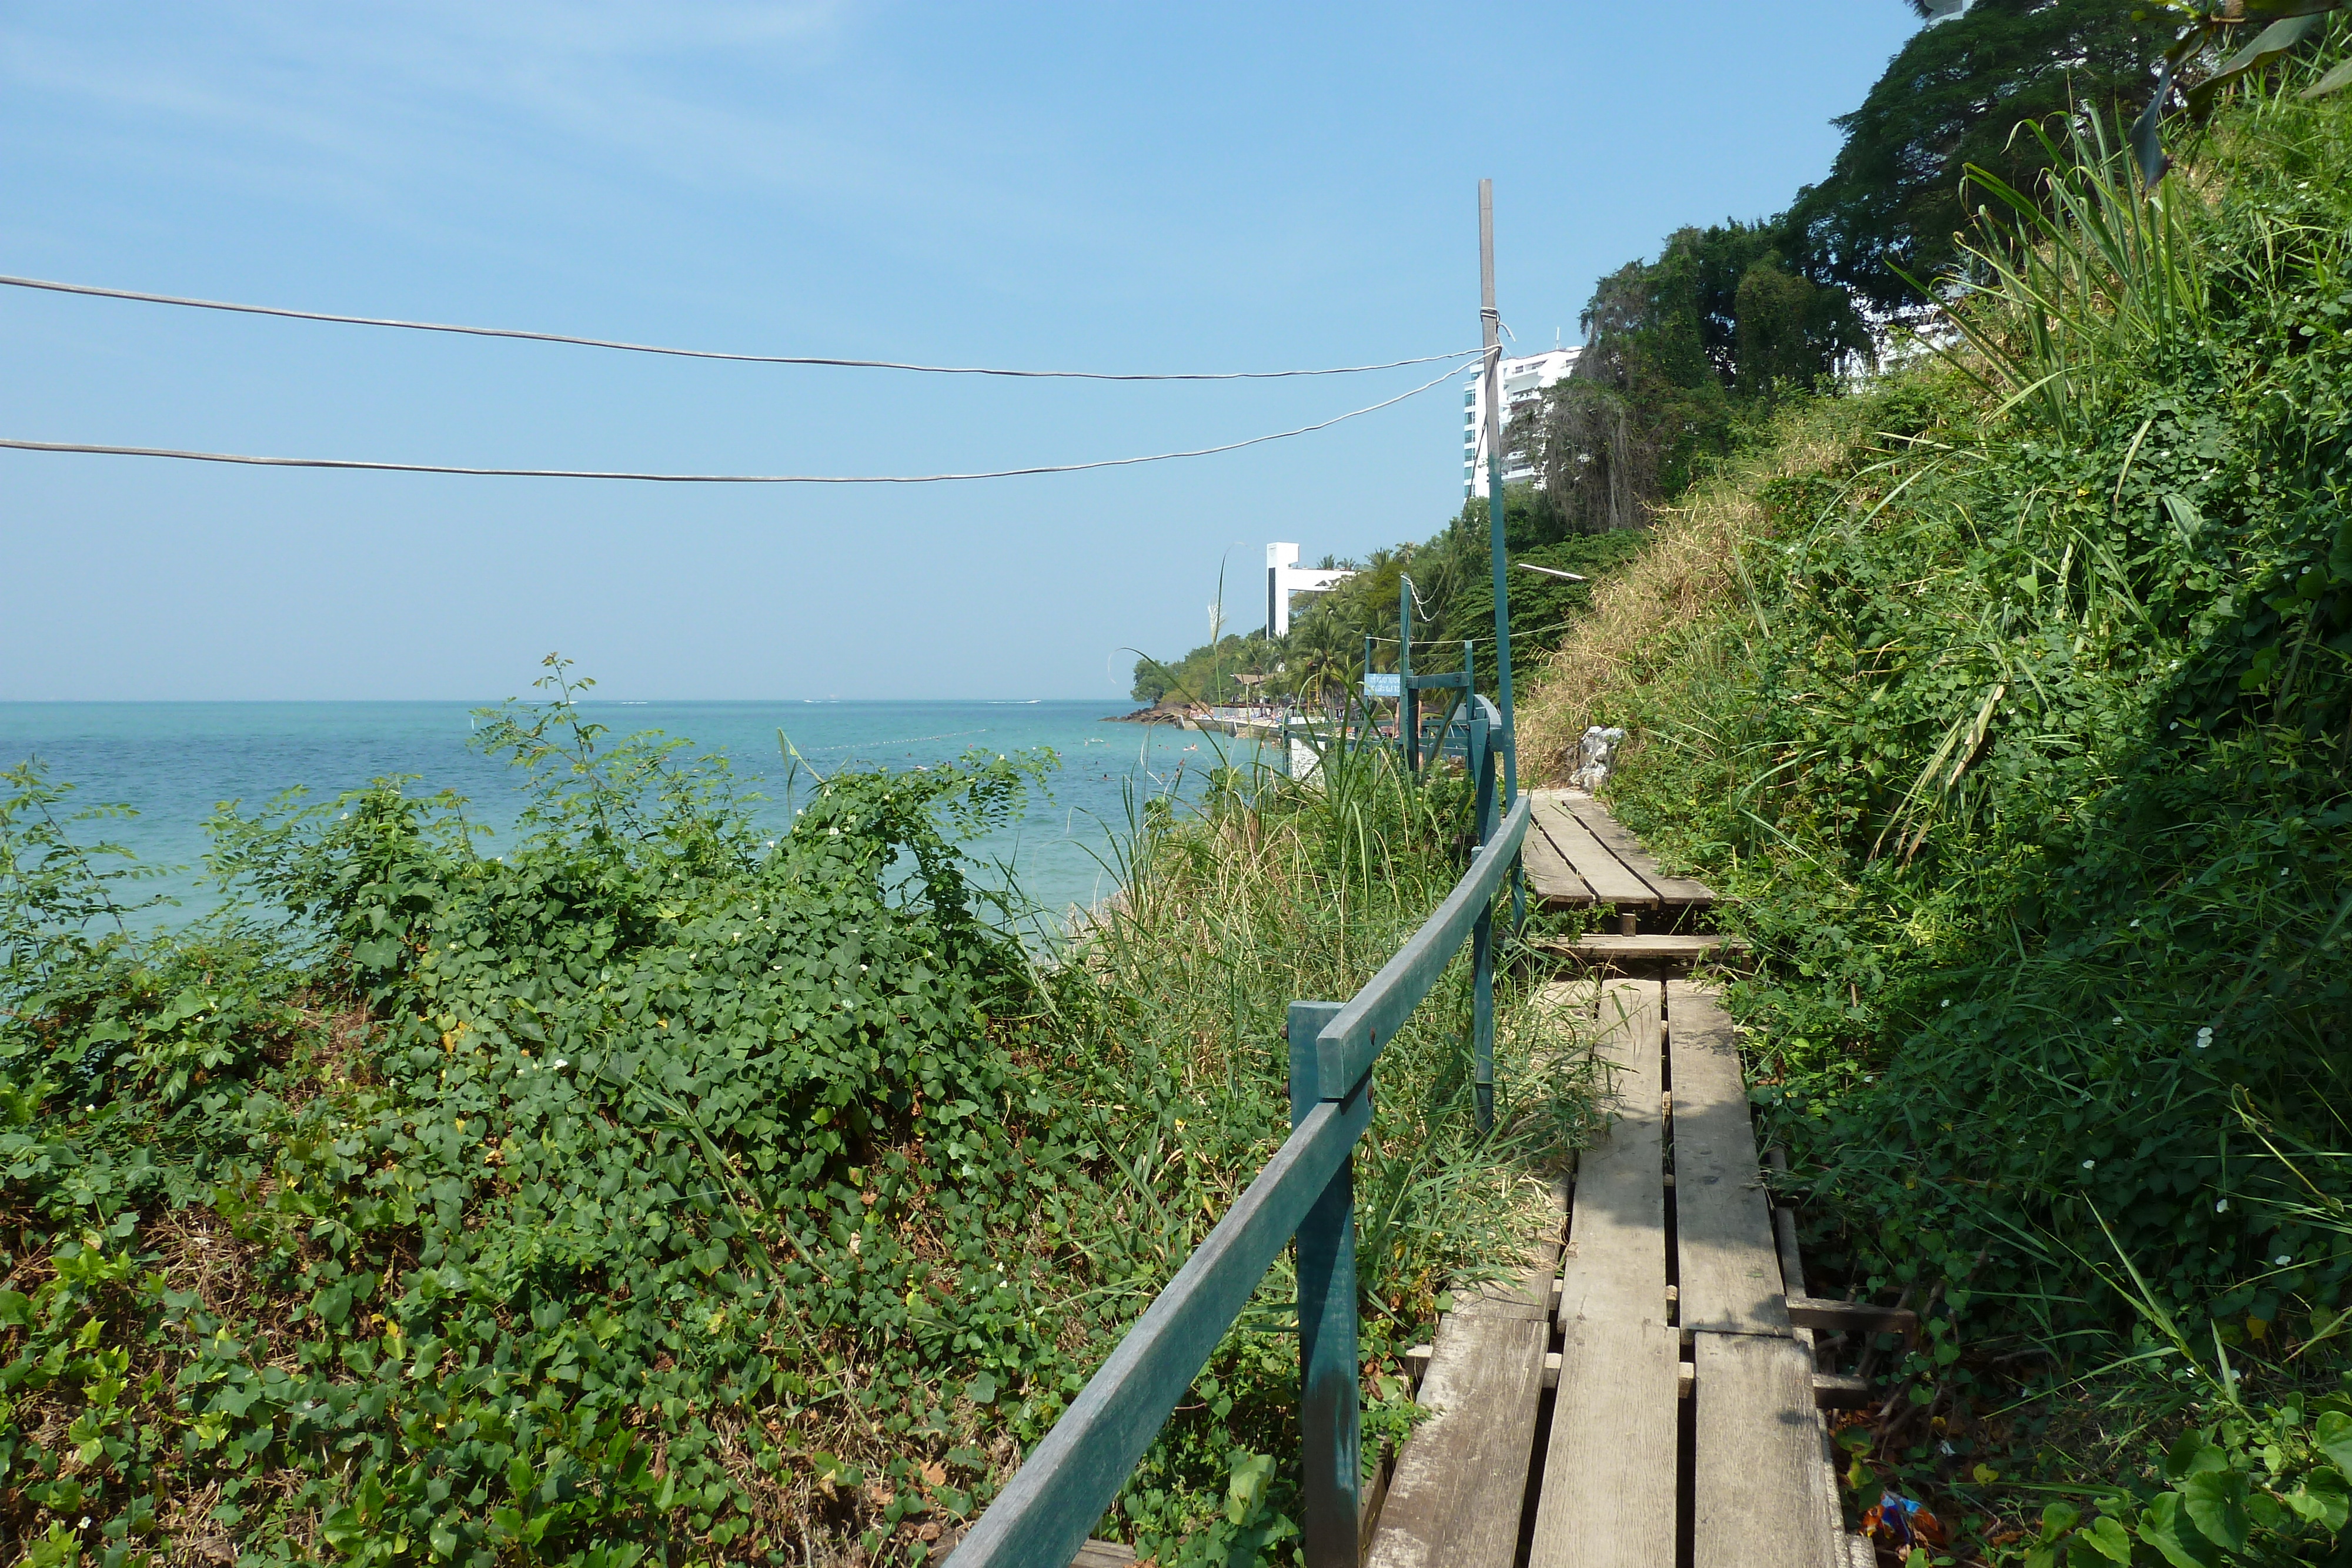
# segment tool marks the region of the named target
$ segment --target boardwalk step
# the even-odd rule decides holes
[[[1708,988],[1675,976],[1701,959],[1745,951],[1723,936],[1627,932],[1543,946],[1587,966],[1588,977],[1548,987],[1544,1005],[1580,1010],[1594,1028],[1607,1130],[1578,1157],[1557,1270],[1459,1294],[1433,1344],[1406,1353],[1428,1415],[1398,1458],[1367,1561],[1373,1567],[1664,1568],[1677,1560],[1790,1568],[1856,1568],[1870,1549],[1845,1532],[1823,1411],[1865,1403],[1868,1384],[1819,1367],[1814,1335],[1913,1332],[1914,1314],[1869,1303],[1823,1301],[1806,1294],[1793,1216],[1771,1202],[1729,1017]],[[1546,902],[1679,915],[1716,901],[1704,884],[1666,875],[1597,802],[1569,791],[1536,792],[1522,859],[1532,893]]]
[[[1540,941],[1530,944],[1535,949],[1595,967],[1634,962],[1696,962],[1721,956],[1745,955],[1748,946],[1739,939],[1710,934],[1635,934],[1593,933],[1570,940]]]
[[[1792,1294],[1786,1299],[1790,1320],[1797,1325],[1829,1332],[1891,1333],[1909,1336],[1916,1333],[1916,1314],[1907,1309],[1885,1307],[1868,1302],[1832,1300]]]

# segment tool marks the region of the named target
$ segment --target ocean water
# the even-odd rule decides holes
[[[238,801],[247,812],[296,785],[321,800],[386,776],[416,775],[415,790],[455,789],[495,832],[485,851],[494,854],[520,806],[519,771],[470,747],[478,704],[415,703],[0,703],[0,766],[39,758],[53,779],[76,785],[72,804],[127,803],[137,815],[75,829],[85,841],[101,836],[126,845],[144,862],[173,869],[133,891],[167,894],[179,902],[139,916],[148,927],[183,923],[217,908],[225,895],[203,877],[204,823],[220,801]],[[1018,821],[966,847],[978,860],[1004,869],[1023,896],[1055,919],[1117,891],[1113,835],[1126,832],[1130,805],[1164,789],[1188,795],[1221,755],[1246,764],[1256,754],[1252,743],[1174,728],[1104,723],[1133,705],[1111,702],[582,702],[581,712],[621,736],[646,729],[693,741],[695,752],[724,753],[743,789],[768,797],[754,809],[767,824],[784,824],[786,772],[779,731],[820,774],[845,768],[906,769],[951,759],[975,748],[999,754],[1045,747],[1060,763]]]

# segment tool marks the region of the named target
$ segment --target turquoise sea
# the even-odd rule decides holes
[[[203,880],[204,822],[220,801],[239,801],[248,812],[289,787],[304,786],[320,800],[385,776],[417,775],[416,789],[451,789],[468,799],[475,818],[505,831],[519,808],[517,771],[468,747],[479,703],[0,703],[0,766],[38,757],[54,779],[76,785],[75,805],[125,802],[138,813],[127,821],[85,823],[77,833],[124,842],[144,862],[175,869],[138,891],[167,893],[179,902],[140,917],[149,926],[184,922],[218,907],[224,895]],[[980,860],[1008,869],[1022,894],[1052,918],[1096,903],[1117,890],[1112,840],[1147,795],[1170,789],[1185,795],[1222,754],[1246,760],[1251,743],[1169,727],[1103,723],[1132,703],[1047,700],[1033,702],[582,702],[580,710],[619,735],[654,728],[726,756],[744,788],[768,797],[758,810],[779,827],[786,818],[781,730],[814,768],[909,768],[950,759],[976,747],[998,754],[1045,747],[1061,762],[1020,822],[968,848]]]

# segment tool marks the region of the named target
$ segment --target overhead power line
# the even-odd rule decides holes
[[[939,365],[844,357],[773,355],[679,348],[533,330],[380,318],[206,299],[20,277],[0,275],[0,285],[74,295],[302,320],[569,345],[669,357],[746,363],[884,370],[934,374],[1117,382],[1207,382],[1285,379],[1353,374],[1462,359],[1468,351],[1339,367],[1234,372],[1137,373]]]
[[[709,474],[434,465],[348,459],[233,454],[179,449],[0,438],[0,448],[35,452],[157,458],[245,465],[485,476],[636,481],[659,483],[756,485],[908,485],[955,482],[1079,472],[1217,455],[1317,432],[1398,403],[1444,382],[1475,360],[1464,360],[1418,387],[1383,401],[1305,426],[1208,447],[1067,464],[1034,465],[999,470],[908,476],[840,476]]]

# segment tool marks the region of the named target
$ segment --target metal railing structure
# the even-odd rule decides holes
[[[1494,910],[1528,827],[1532,800],[1522,795],[1504,810],[1497,772],[1508,738],[1495,704],[1469,691],[1467,644],[1463,674],[1419,679],[1458,687],[1470,710],[1465,759],[1475,779],[1478,841],[1471,866],[1421,928],[1349,1002],[1293,1001],[1287,1013],[1292,1133],[1150,1307],[954,1552],[954,1568],[1066,1568],[1286,1245],[1296,1238],[1300,1354],[1304,1552],[1310,1568],[1354,1568],[1358,1561],[1360,1477],[1360,1407],[1351,1150],[1370,1124],[1373,1068],[1382,1050],[1432,990],[1466,939],[1474,951],[1474,1073],[1481,1130],[1492,1126]],[[1417,772],[1421,746],[1408,747]]]

